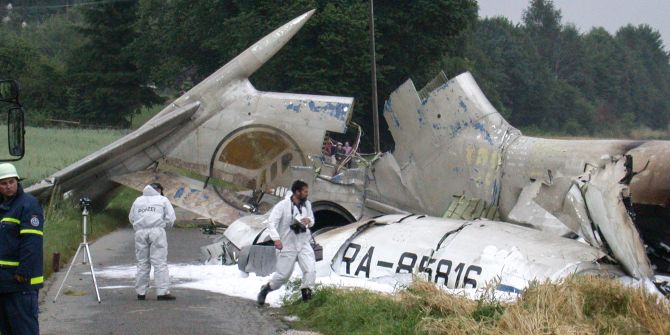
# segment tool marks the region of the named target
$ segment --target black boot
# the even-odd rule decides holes
[[[312,290],[309,288],[302,288],[301,291],[302,295],[302,299],[303,301],[307,301],[311,299],[312,297]]]
[[[172,300],[176,300],[176,297],[172,295],[169,293],[166,294],[157,296],[157,300],[164,300],[168,301]]]
[[[260,291],[258,294],[257,299],[257,303],[259,306],[263,306],[265,303],[266,297],[269,292],[272,291],[270,287],[269,283],[262,286]]]

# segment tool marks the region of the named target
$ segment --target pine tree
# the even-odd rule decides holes
[[[69,64],[70,80],[69,90],[70,100],[69,110],[72,117],[88,123],[124,127],[129,125],[129,117],[142,106],[146,106],[159,101],[157,96],[147,85],[147,81],[137,69],[135,59],[127,46],[133,41],[136,35],[135,27],[137,3],[133,2],[116,2],[83,8],[84,25],[76,28],[86,41],[74,54]]]

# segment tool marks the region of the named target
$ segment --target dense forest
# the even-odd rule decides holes
[[[354,0],[237,1],[233,0],[196,1],[192,0],[23,0],[15,4],[0,0],[0,78],[16,78],[21,84],[30,124],[42,125],[47,118],[80,121],[85,124],[127,127],[133,114],[144,107],[162,104],[201,80],[260,38],[289,20],[313,8],[318,11],[290,44],[250,79],[258,89],[266,90],[354,96],[357,100],[353,119],[371,133],[370,54],[368,24],[368,1]],[[670,55],[664,46],[658,31],[646,25],[622,27],[613,35],[601,27],[584,32],[563,21],[560,10],[549,0],[531,0],[519,24],[502,17],[479,19],[477,2],[473,0],[447,0],[379,1],[375,1],[375,29],[380,107],[393,89],[411,77],[419,89],[442,69],[450,78],[464,71],[471,71],[494,106],[514,125],[531,133],[602,136],[630,136],[633,130],[647,129],[646,134],[667,134],[670,121]],[[390,136],[382,131],[382,146],[387,149],[392,147]]]

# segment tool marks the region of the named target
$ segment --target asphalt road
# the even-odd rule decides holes
[[[147,296],[147,300],[138,302],[133,286],[133,281],[129,279],[114,279],[97,277],[99,287],[107,287],[101,290],[102,303],[97,303],[92,279],[88,271],[88,265],[83,265],[79,256],[62,291],[70,291],[65,296],[62,292],[55,304],[53,299],[68,267],[51,277],[40,294],[40,325],[42,334],[233,334],[278,334],[286,330],[287,326],[280,321],[277,309],[256,307],[254,301],[204,291],[187,289],[170,289],[176,297],[177,301],[157,301],[153,289]],[[134,264],[133,230],[121,229],[106,236],[90,245],[94,267],[98,269],[109,266]],[[169,250],[168,263],[199,263],[199,247],[211,243],[209,238],[193,228],[176,228],[168,232]]]

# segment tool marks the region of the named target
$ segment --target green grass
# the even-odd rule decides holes
[[[284,307],[286,312],[293,315],[297,315],[301,318],[294,326],[316,330],[324,334],[412,334],[421,318],[422,314],[421,310],[406,305],[395,300],[393,296],[376,293],[360,289],[345,290],[326,287],[317,290],[312,300],[307,303],[303,303],[296,299]]]
[[[425,281],[416,281],[409,287],[394,294],[381,294],[358,289],[321,288],[316,291],[312,300],[306,303],[300,302],[294,293],[283,308],[283,312],[300,318],[292,326],[299,328],[315,330],[325,334],[531,334],[670,334],[670,306],[642,289],[626,287],[612,279],[574,276],[557,283],[534,283],[524,291],[517,301],[509,303],[500,302],[489,291],[476,301],[442,291],[433,284]]]
[[[133,115],[131,122],[131,129],[137,129],[162,110],[165,106],[162,104],[158,104],[150,107],[142,107],[138,114]]]
[[[82,240],[81,221],[81,211],[76,205],[68,201],[61,201],[47,217],[44,232],[44,272],[46,277],[52,273],[52,253],[60,253],[61,266],[67,262],[74,254],[79,244]],[[92,210],[90,220],[90,235],[88,239],[92,241],[120,227],[129,225],[127,216],[132,203],[140,193],[134,190],[121,186],[110,202],[103,208]]]
[[[23,185],[28,186],[52,174],[125,135],[129,131],[102,129],[82,129],[72,128],[68,129],[58,128],[43,128],[27,127],[25,136],[26,144],[26,153],[23,159],[14,163],[18,170],[20,177],[25,178]],[[6,153],[6,128],[0,125],[0,153]]]
[[[129,131],[105,129],[53,128],[46,128],[26,127],[26,153],[23,159],[14,163],[18,170],[20,176],[25,179],[22,184],[28,186],[52,174],[125,135]],[[52,273],[52,255],[57,252],[61,254],[60,260],[62,265],[72,257],[82,239],[81,226],[81,212],[73,203],[66,201],[58,201],[46,219],[44,241],[44,272],[46,277]],[[92,229],[90,239],[93,240],[127,224],[127,213],[132,203],[139,193],[133,190],[125,188],[119,188],[118,192],[104,208],[94,210],[91,217]],[[2,128],[4,132],[0,131],[0,152],[5,152],[6,142],[6,128]],[[44,210],[48,210],[49,204],[43,204]]]

